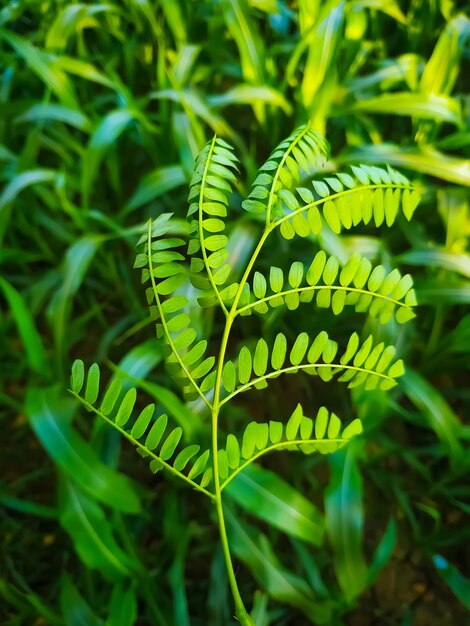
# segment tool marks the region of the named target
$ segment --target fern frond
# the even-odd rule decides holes
[[[271,379],[302,371],[328,382],[334,378],[352,388],[363,384],[366,390],[392,388],[404,371],[403,361],[395,358],[395,347],[375,342],[372,335],[363,340],[353,332],[342,351],[324,330],[312,339],[302,331],[289,346],[286,336],[278,332],[271,346],[261,337],[250,347],[242,345],[234,359],[226,359],[233,338],[232,331],[238,316],[269,312],[270,308],[285,306],[292,311],[314,299],[318,307],[329,308],[338,316],[347,304],[386,323],[393,315],[400,324],[414,317],[415,294],[411,277],[379,265],[373,268],[371,262],[355,252],[342,267],[337,258],[318,251],[309,267],[296,260],[287,270],[272,266],[267,275],[254,270],[268,237],[278,228],[285,239],[318,235],[326,222],[334,234],[361,224],[392,225],[400,212],[410,220],[419,201],[419,193],[403,175],[394,170],[363,165],[335,174],[321,176],[320,171],[329,155],[328,141],[307,124],[279,144],[259,171],[248,198],[241,205],[248,211],[264,216],[265,226],[247,261],[238,283],[234,281],[227,247],[226,218],[232,185],[236,183],[237,161],[229,144],[214,136],[197,158],[188,198],[189,208],[185,222],[164,214],[149,222],[147,231],[141,239],[135,266],[141,269],[151,314],[164,347],[167,366],[188,399],[200,397],[211,411],[211,448],[203,450],[196,444],[180,447],[183,431],[181,426],[169,427],[166,413],[156,416],[154,403],[135,413],[136,388],[123,390],[120,378],[114,378],[104,393],[100,393],[100,369],[95,363],[85,372],[84,362],[77,360],[72,366],[71,394],[89,410],[97,414],[133,443],[155,473],[164,469],[214,500],[223,551],[238,620],[247,626],[253,624],[239,592],[225,525],[222,491],[240,471],[267,453],[282,450],[327,454],[338,450],[363,429],[359,418],[344,428],[339,418],[322,406],[314,419],[304,415],[300,404],[286,422],[249,423],[239,439],[231,432],[220,449],[220,408],[242,392],[266,387]],[[198,300],[201,307],[219,305],[226,317],[217,358],[207,354],[208,340],[199,340],[190,320],[188,298],[184,295],[189,281],[202,292]],[[182,252],[189,239],[188,262]]]
[[[163,468],[185,481],[197,490],[212,498],[215,496],[206,489],[212,479],[212,467],[206,468],[210,455],[209,449],[200,453],[200,445],[191,445],[183,448],[176,454],[183,432],[179,425],[168,432],[168,417],[165,413],[155,419],[155,404],[150,404],[142,409],[136,418],[132,420],[137,393],[133,386],[122,395],[122,383],[118,378],[113,379],[100,401],[100,368],[95,362],[86,373],[82,360],[76,360],[72,367],[70,393],[82,403],[87,410],[92,411],[116,429],[135,445],[142,456],[150,458],[150,468],[154,474]],[[130,421],[132,426],[126,429]],[[81,394],[85,384],[84,395]],[[199,482],[194,480],[201,476]]]
[[[191,227],[188,254],[192,255],[191,266],[191,281],[195,287],[209,293],[198,299],[202,306],[211,306],[218,302],[225,314],[228,315],[227,306],[233,300],[238,286],[235,282],[225,287],[232,268],[227,262],[229,254],[227,248],[228,239],[225,233],[225,218],[227,214],[228,195],[232,190],[232,184],[237,181],[233,170],[238,171],[237,165],[238,161],[233,153],[233,148],[223,140],[214,136],[198,156],[194,173],[190,186],[188,200],[190,204],[187,216]]]
[[[323,407],[319,409],[315,419],[304,416],[302,408],[299,403],[286,424],[278,421],[270,421],[266,423],[250,422],[246,427],[242,436],[241,445],[233,433],[227,436],[226,445],[218,451],[218,459],[219,475],[222,480],[221,491],[241,471],[248,465],[268,453],[281,450],[298,451],[308,454],[315,452],[326,454],[334,452],[343,446],[352,438],[362,432],[362,423],[360,419],[356,419],[343,429],[340,418]]]
[[[190,318],[187,312],[189,304],[186,296],[175,293],[187,279],[187,270],[184,263],[185,257],[175,249],[185,245],[185,241],[180,238],[165,236],[171,228],[168,222],[170,216],[166,213],[164,221],[161,215],[155,223],[149,222],[147,235],[141,241],[144,245],[144,251],[137,255],[135,267],[142,267],[142,284],[150,281],[151,285],[146,291],[147,300],[157,328],[157,336],[164,338],[169,350],[167,358],[167,366],[171,373],[180,382],[188,400],[198,393],[210,409],[211,405],[205,395],[212,387],[215,381],[214,356],[206,356],[207,340],[197,341],[197,334],[190,324]]]
[[[373,166],[351,166],[350,173],[338,173],[312,182],[312,188],[300,187],[290,191],[285,189],[280,191],[282,216],[273,225],[280,228],[281,235],[287,239],[292,239],[296,234],[303,238],[312,233],[318,236],[324,220],[337,235],[344,229],[349,229],[361,223],[368,224],[372,219],[378,228],[385,222],[388,227],[393,224],[400,210],[409,221],[420,200],[420,195],[405,176],[390,167],[386,169]]]
[[[271,267],[268,278],[259,272],[254,273],[252,288],[247,284],[240,299],[236,314],[249,315],[254,311],[265,314],[269,309],[285,305],[290,310],[296,310],[301,303],[310,303],[316,296],[316,305],[322,308],[332,308],[334,314],[339,316],[345,305],[354,305],[357,312],[368,312],[371,316],[379,318],[381,323],[387,323],[394,314],[398,323],[404,323],[415,316],[412,308],[417,302],[410,275],[402,276],[396,269],[387,274],[382,264],[372,268],[370,261],[358,253],[354,253],[342,268],[335,256],[328,257],[323,250],[317,253],[307,271],[301,262],[293,262],[286,278],[281,268]]]
[[[222,383],[228,395],[220,402],[221,406],[235,396],[254,387],[258,389],[265,388],[269,380],[277,377],[282,374],[291,374],[302,370],[312,375],[318,375],[323,381],[330,381],[335,375],[340,374],[339,381],[348,383],[349,388],[364,385],[366,389],[380,388],[386,391],[397,384],[395,379],[404,373],[402,360],[393,361],[396,349],[392,346],[387,346],[382,342],[374,346],[372,335],[361,344],[357,333],[353,333],[342,356],[335,361],[338,350],[338,344],[329,338],[327,332],[321,331],[311,343],[308,334],[304,332],[299,334],[289,352],[285,335],[279,332],[270,350],[263,338],[258,341],[253,354],[246,346],[241,347],[236,364],[229,360],[225,363],[222,375]]]
[[[296,129],[293,134],[278,145],[265,163],[258,171],[258,175],[253,184],[253,188],[248,197],[241,205],[245,210],[255,213],[265,213],[267,226],[274,219],[282,217],[281,198],[281,191],[292,187],[300,181],[300,169],[310,175],[313,169],[319,169],[325,162],[329,155],[329,145],[323,136],[308,125]]]

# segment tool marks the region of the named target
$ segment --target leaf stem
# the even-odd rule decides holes
[[[244,605],[237,583],[229,546],[223,509],[219,471],[218,462],[218,419],[220,404],[220,399],[221,379],[226,349],[231,328],[234,318],[232,314],[229,314],[222,339],[217,370],[212,413],[212,444],[216,510],[217,514],[220,537],[230,585],[235,604],[236,612],[238,618],[243,625],[250,626],[249,617]]]
[[[212,408],[212,447],[216,508],[220,537],[230,585],[235,604],[237,618],[243,626],[255,626],[244,605],[237,583],[229,546],[223,509],[221,488],[218,463],[218,421],[220,408],[222,404],[220,400],[222,373],[231,329],[236,315],[236,311],[244,285],[264,244],[272,229],[269,225],[264,231],[240,281],[235,297],[226,321],[218,359],[214,396]]]

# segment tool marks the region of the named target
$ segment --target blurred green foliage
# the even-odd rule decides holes
[[[5,0],[0,9],[0,376],[2,548],[0,590],[2,624],[40,626],[44,624],[220,626],[234,625],[216,528],[208,523],[199,498],[170,481],[155,481],[131,449],[100,424],[78,415],[76,404],[64,394],[69,363],[77,356],[109,365],[127,385],[134,384],[197,433],[208,428],[203,405],[185,406],[171,380],[159,366],[162,356],[133,265],[135,245],[144,222],[164,211],[186,215],[186,191],[196,154],[215,131],[235,145],[242,162],[242,198],[253,179],[257,165],[294,126],[309,120],[332,141],[331,171],[347,162],[397,165],[420,187],[424,196],[411,224],[402,220],[390,231],[364,227],[349,235],[326,234],[294,244],[299,258],[321,247],[344,260],[354,250],[385,265],[414,273],[419,314],[404,330],[388,325],[383,337],[396,343],[408,369],[395,394],[354,392],[352,404],[334,385],[313,386],[307,380],[232,407],[228,418],[238,425],[264,414],[287,414],[295,397],[314,404],[327,392],[344,415],[359,416],[367,428],[359,443],[326,461],[278,458],[271,490],[300,489],[325,525],[328,540],[315,547],[295,536],[286,536],[234,500],[229,515],[232,547],[241,566],[236,575],[246,595],[253,595],[256,626],[324,624],[464,624],[470,590],[468,571],[468,425],[464,421],[469,398],[470,341],[469,187],[468,73],[470,20],[453,0],[345,0],[284,2],[280,0],[126,0],[112,3]],[[330,316],[297,312],[293,316],[266,315],[259,327],[250,317],[243,329],[243,340],[281,328],[291,335],[308,324],[336,332]],[[261,225],[241,211],[236,193],[231,208],[231,257],[242,269]],[[217,335],[222,320],[193,310],[193,325]],[[271,248],[265,263],[281,265],[290,256],[288,243]],[[361,317],[351,313],[338,331],[349,335]],[[365,331],[375,329],[373,320],[366,318]]]

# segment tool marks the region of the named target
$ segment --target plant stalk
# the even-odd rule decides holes
[[[236,614],[238,619],[243,626],[253,626],[253,623],[246,610],[237,583],[230,551],[226,529],[222,500],[221,489],[218,465],[218,440],[217,436],[218,432],[218,417],[220,405],[220,388],[223,364],[229,335],[233,321],[233,316],[228,316],[222,340],[215,387],[215,391],[212,414],[212,443],[216,509],[220,536],[224,556],[230,585],[235,604]]]
[[[234,600],[237,618],[242,626],[256,626],[245,607],[237,583],[228,540],[223,509],[222,496],[218,464],[218,421],[220,406],[220,393],[223,367],[230,333],[236,314],[237,306],[241,296],[242,290],[265,241],[272,229],[268,227],[264,231],[262,236],[248,264],[240,283],[230,311],[227,317],[219,355],[212,412],[212,446],[215,492],[215,501],[221,542],[231,589]]]

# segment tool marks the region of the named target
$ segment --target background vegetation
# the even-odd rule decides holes
[[[260,225],[239,208],[259,164],[295,126],[309,119],[332,143],[331,171],[347,162],[389,163],[402,169],[421,189],[424,197],[412,221],[381,231],[369,226],[349,235],[280,243],[270,250],[265,266],[293,258],[309,257],[320,246],[344,260],[354,250],[415,276],[419,316],[404,327],[387,324],[385,335],[409,365],[397,391],[347,395],[335,385],[315,385],[301,377],[252,396],[226,416],[235,425],[270,414],[283,418],[298,400],[313,408],[323,397],[345,417],[362,416],[367,429],[360,442],[328,460],[279,456],[231,494],[232,545],[240,566],[237,573],[246,597],[254,594],[256,625],[359,624],[401,625],[464,624],[470,607],[468,499],[469,425],[464,423],[470,365],[470,258],[467,251],[470,223],[467,189],[470,183],[467,76],[470,21],[453,0],[369,0],[284,2],[280,0],[130,0],[100,3],[6,0],[0,9],[0,299],[1,535],[0,616],[5,625],[130,625],[221,626],[234,625],[216,527],[209,523],[210,511],[196,493],[153,475],[130,447],[78,408],[66,392],[70,362],[76,357],[99,362],[138,386],[201,438],[209,425],[202,406],[183,404],[176,387],[160,365],[162,358],[133,263],[137,238],[148,217],[167,210],[185,216],[187,187],[196,154],[215,131],[235,146],[242,161],[242,185],[232,199],[231,260],[242,267]],[[247,319],[242,339],[280,329],[293,336],[298,328],[326,328],[338,337],[355,329],[376,330],[373,321],[352,313],[336,320],[307,308],[289,315]],[[193,323],[216,336],[222,320],[195,312]],[[253,485],[271,491],[272,505],[260,510]],[[314,527],[327,530],[319,543]],[[282,505],[296,497],[295,510]]]

